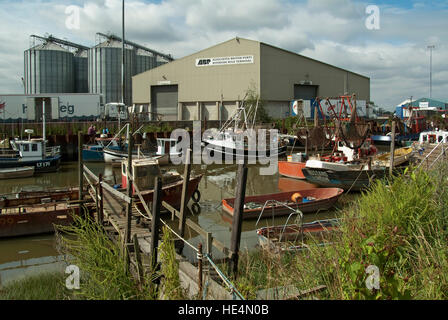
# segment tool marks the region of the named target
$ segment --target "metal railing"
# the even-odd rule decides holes
[[[440,141],[425,157],[420,163],[417,167],[418,170],[423,164],[424,163],[426,163],[427,167],[427,169],[431,168],[438,160],[443,154],[443,157],[446,153],[446,148],[445,150],[443,141]],[[430,156],[434,153],[439,146],[443,147],[442,148],[442,151],[436,159],[430,164],[428,164],[428,160]]]

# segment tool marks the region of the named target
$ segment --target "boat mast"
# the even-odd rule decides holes
[[[43,98],[42,103],[43,103],[42,116],[43,136],[43,141],[42,145],[43,151],[42,149],[43,155],[43,159],[47,158],[46,157],[46,124],[45,119],[46,117],[45,98]]]
[[[121,102],[124,107],[125,83],[124,79],[125,77],[125,7],[124,0],[122,0],[122,56],[121,77]],[[118,117],[118,121],[119,129],[121,126],[121,104],[118,109],[119,110]]]

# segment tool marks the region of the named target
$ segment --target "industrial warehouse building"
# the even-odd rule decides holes
[[[147,71],[132,77],[132,92],[133,104],[138,107],[148,108],[152,112],[163,114],[163,120],[225,120],[232,116],[243,99],[248,89],[254,88],[263,101],[265,110],[274,118],[281,118],[289,115],[291,100],[297,99],[310,100],[316,97],[336,97],[346,93],[356,94],[358,100],[370,101],[370,78],[282,49],[261,42],[240,38],[236,38]]]

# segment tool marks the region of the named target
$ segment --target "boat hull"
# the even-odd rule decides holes
[[[125,152],[120,151],[104,150],[104,162],[114,164],[120,164],[122,160],[127,159],[128,154]],[[159,165],[168,165],[169,163],[169,155],[165,154],[167,155],[159,155],[147,157],[145,155],[145,158],[158,161]],[[133,158],[136,159],[138,158],[138,154],[133,154]]]
[[[35,173],[56,172],[59,169],[61,160],[61,156],[60,155],[51,157],[45,159],[33,160],[25,160],[21,159],[15,160],[6,160],[0,161],[0,168],[6,168],[27,167],[31,166],[35,168],[34,169]]]
[[[300,179],[306,179],[304,175],[303,174],[302,169],[306,167],[304,162],[294,162],[282,161],[278,161],[278,167],[280,176],[281,175],[289,178]]]
[[[87,146],[85,145],[83,151],[82,149],[82,153],[83,161],[88,162],[104,162],[104,155],[103,148],[101,147],[91,146]]]
[[[325,169],[313,168],[304,168],[302,171],[309,182],[316,184],[322,187],[332,187],[341,188],[345,190],[358,191],[369,187],[373,179],[382,178],[387,174],[385,169],[369,170],[360,170],[334,171]]]
[[[319,220],[307,223],[300,224],[284,225],[274,226],[257,229],[257,234],[259,243],[263,248],[283,250],[295,250],[304,248],[303,242],[311,238],[322,238],[327,234],[332,231],[338,230],[340,221],[337,219],[328,219],[326,220]],[[299,241],[299,244],[293,244]]]
[[[270,207],[266,207],[262,214],[262,207],[267,200],[275,200],[281,202],[287,202],[287,205],[294,209],[298,209],[303,213],[314,213],[314,212],[327,210],[333,207],[342,193],[343,193],[343,190],[339,188],[317,188],[305,190],[284,192],[280,193],[257,196],[251,196],[245,197],[245,205],[252,202],[260,204],[261,206],[257,208],[244,208],[243,219],[254,219],[259,217],[263,217],[282,216],[291,214],[291,210],[284,206],[276,204]],[[228,199],[223,199],[222,202],[223,210],[233,217],[235,198],[230,198]],[[316,200],[307,202],[297,203],[292,202],[291,198],[296,192],[300,193],[303,198],[310,197],[316,198]]]
[[[0,169],[0,179],[4,179],[23,178],[30,177],[34,175],[35,168],[32,166],[28,166],[30,167],[24,167]]]
[[[280,147],[280,148],[269,150],[263,151],[255,150],[257,151],[252,151],[245,149],[244,151],[234,148],[224,148],[220,146],[214,145],[209,143],[204,147],[207,151],[207,154],[210,154],[210,160],[217,158],[222,160],[229,159],[235,160],[243,159],[243,153],[244,155],[244,159],[246,159],[254,161],[272,158],[273,157],[278,157],[286,153],[287,147],[286,145]]]
[[[51,233],[55,231],[54,225],[70,225],[73,221],[73,213],[77,214],[78,209],[75,207],[56,210],[49,212],[38,212],[14,214],[0,214],[0,238],[35,235],[45,233]]]
[[[162,186],[162,200],[169,204],[176,209],[179,210],[181,205],[181,200],[183,184],[182,179],[173,183],[165,184],[167,185]],[[190,199],[195,191],[196,191],[201,180],[203,175],[202,174],[190,178],[186,194],[186,198]],[[146,190],[141,192],[141,194],[146,203],[152,202],[153,200],[154,190]],[[139,204],[139,209],[144,210],[143,205]],[[138,197],[135,194],[134,197]]]

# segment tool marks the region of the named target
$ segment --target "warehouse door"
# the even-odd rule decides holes
[[[177,120],[178,104],[178,85],[165,85],[163,86],[151,86],[151,97],[152,107],[152,111],[163,115],[163,120]]]
[[[315,99],[317,96],[317,90],[318,86],[314,85],[299,85],[295,84],[294,87],[294,99],[298,99],[309,100]]]

